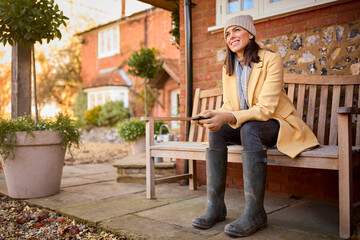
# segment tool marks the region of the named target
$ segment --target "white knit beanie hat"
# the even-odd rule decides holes
[[[242,27],[254,36],[256,36],[256,31],[255,27],[253,23],[253,17],[250,15],[240,15],[231,18],[227,21],[224,27],[224,35],[225,37],[225,32],[227,29],[229,27],[234,25]]]

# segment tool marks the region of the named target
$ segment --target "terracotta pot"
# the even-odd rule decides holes
[[[141,152],[145,152],[146,149],[145,144],[146,146],[145,137],[141,137],[139,138],[135,141],[131,142],[131,144],[132,154],[141,153]]]
[[[13,159],[7,159],[5,163],[0,155],[0,159],[3,166],[6,184],[8,191],[10,197],[22,199],[27,198],[34,198],[43,197],[55,194],[59,192],[64,162],[65,150],[61,144],[62,138],[60,133],[52,131],[34,131],[35,138],[32,139],[26,132],[16,132],[17,142],[14,152],[15,158]]]

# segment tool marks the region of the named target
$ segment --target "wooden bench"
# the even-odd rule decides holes
[[[339,171],[339,232],[341,238],[348,238],[351,233],[351,222],[354,207],[352,193],[352,168],[360,164],[360,99],[359,94],[360,76],[317,76],[285,74],[284,80],[287,93],[294,104],[299,114],[316,135],[320,143],[321,147],[302,153],[293,160],[275,149],[268,149],[268,157],[277,161],[269,165],[335,170]],[[208,139],[208,132],[195,124],[191,124],[188,142],[164,142],[154,145],[154,133],[153,126],[155,120],[174,121],[182,120],[189,121],[190,117],[142,117],[146,122],[146,197],[150,199],[155,197],[155,185],[176,180],[189,179],[190,190],[196,190],[197,186],[196,171],[196,160],[205,161],[205,150],[208,146],[201,143]],[[189,173],[166,178],[154,179],[154,157],[164,157],[180,159],[189,159]],[[207,109],[218,109],[222,103],[222,88],[207,90],[195,89],[194,102],[192,116]],[[241,146],[228,146],[228,162],[241,162]]]

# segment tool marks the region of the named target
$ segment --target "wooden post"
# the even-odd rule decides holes
[[[13,119],[26,115],[31,115],[31,48],[26,48],[16,43],[12,48],[12,59],[11,82],[11,115]]]
[[[353,212],[353,198],[352,185],[353,181],[352,174],[352,141],[350,133],[351,133],[351,114],[344,114],[338,113],[338,134],[338,138],[339,160],[339,233],[341,238],[348,238],[351,236]]]
[[[155,168],[154,157],[151,157],[150,152],[150,147],[155,144],[154,143],[154,137],[153,139],[154,133],[154,120],[149,118],[146,122],[146,174],[146,197],[149,199],[153,199],[155,196]]]

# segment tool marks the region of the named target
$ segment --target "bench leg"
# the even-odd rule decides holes
[[[342,114],[338,114],[339,128],[338,132],[342,134],[337,135],[339,140],[338,146],[339,152],[339,225],[339,234],[341,238],[349,238],[351,235],[353,202],[352,185],[353,178],[352,177],[352,147],[350,134],[351,119],[348,115]]]
[[[192,178],[189,179],[189,189],[192,190],[197,190],[197,178],[196,161],[194,160],[189,160],[189,173],[192,174]]]
[[[155,198],[155,170],[154,157],[150,157],[150,154],[146,153],[146,196],[148,199],[152,199]]]

